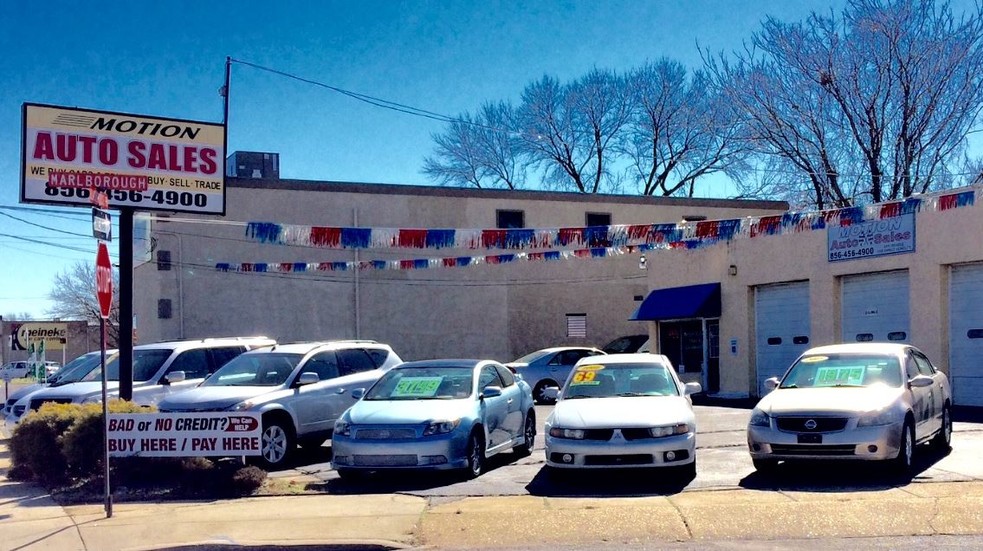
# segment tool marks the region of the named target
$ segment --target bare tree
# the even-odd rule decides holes
[[[572,188],[582,193],[597,193],[611,173],[608,156],[613,142],[631,117],[631,100],[623,79],[612,72],[595,69],[567,87],[548,75],[526,87],[522,96],[523,102],[519,109],[523,150],[533,164],[544,171],[547,183],[562,188]]]
[[[699,178],[719,171],[732,172],[740,169],[744,143],[735,135],[734,110],[721,97],[704,73],[698,72],[688,79],[686,69],[681,63],[664,58],[630,73],[626,80],[632,95],[633,115],[619,141],[619,149],[629,161],[631,174],[644,195],[674,195],[681,190],[691,198],[694,193],[694,183]]]
[[[22,312],[20,313],[11,313],[0,315],[0,320],[11,321],[30,321],[34,320],[34,316],[28,312]]]
[[[54,305],[47,313],[51,317],[66,320],[78,320],[98,324],[102,316],[95,289],[95,264],[80,261],[55,276],[54,285],[48,296]],[[106,329],[108,345],[116,346],[119,341],[119,300],[118,291],[119,287],[118,274],[113,271],[113,301]]]
[[[806,177],[790,177],[786,195],[797,196],[802,182],[808,182],[813,204],[820,208],[896,199],[938,188],[953,181],[954,164],[966,148],[966,138],[983,106],[983,26],[979,5],[971,16],[956,20],[949,5],[925,0],[851,0],[840,17],[814,13],[802,23],[784,23],[770,17],[743,52],[735,53],[735,62],[707,57],[709,70],[729,100],[743,112],[742,129],[761,154],[780,157],[788,169]]]
[[[471,185],[478,188],[489,187],[501,187],[509,189],[518,189],[523,185],[525,177],[525,162],[519,150],[519,138],[514,130],[517,126],[515,110],[508,102],[485,103],[478,115],[464,114],[450,124],[445,133],[432,135],[437,147],[434,156],[426,158],[422,173],[445,185]]]

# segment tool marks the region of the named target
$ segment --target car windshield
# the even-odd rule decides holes
[[[459,399],[471,396],[473,385],[473,369],[469,367],[442,367],[438,368],[422,367],[398,368],[391,370],[384,375],[369,390],[363,399],[368,400],[408,400]]]
[[[232,359],[203,382],[201,386],[279,386],[284,384],[304,356],[296,353],[268,352],[246,353]]]
[[[66,384],[70,382],[76,382],[80,380],[93,369],[101,365],[101,352],[94,354],[87,354],[73,360],[67,364],[57,373],[51,376],[48,381],[50,383]],[[106,360],[110,360],[113,356],[108,356]]]
[[[588,364],[579,365],[571,374],[563,391],[563,399],[616,397],[621,396],[679,396],[679,391],[674,379],[666,367],[660,364],[649,363],[631,364]]]
[[[133,354],[133,382],[144,382],[151,379],[173,352],[171,349],[134,349]],[[118,355],[106,364],[108,381],[119,381],[119,357]],[[101,380],[101,367],[96,367],[80,380],[88,382]]]
[[[537,350],[514,360],[512,363],[532,363],[538,359],[548,354],[542,350]]]
[[[880,354],[816,354],[802,357],[791,367],[778,388],[845,387],[865,387],[877,385],[885,385],[891,387],[901,387],[902,380],[898,358],[892,355]]]

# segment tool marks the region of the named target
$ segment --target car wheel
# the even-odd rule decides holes
[[[467,458],[467,478],[472,479],[476,478],[483,473],[485,457],[485,450],[484,441],[479,433],[476,431],[471,434],[468,441],[466,450]]]
[[[950,407],[944,406],[942,413],[942,425],[932,442],[935,448],[941,451],[947,451],[951,449],[952,423]]]
[[[555,398],[546,396],[546,388],[550,386],[558,386],[557,383],[551,380],[542,380],[537,383],[533,391],[533,396],[537,404],[546,405],[551,405],[557,402]]]
[[[906,476],[910,475],[912,469],[915,443],[914,428],[910,421],[906,420],[903,426],[900,441],[898,454],[894,461],[894,469],[897,474],[901,476]]]
[[[752,458],[753,467],[756,471],[763,472],[767,472],[775,469],[778,465],[778,461],[774,459],[762,458]]]
[[[522,443],[514,447],[514,451],[519,455],[523,457],[528,456],[532,453],[535,442],[536,429],[535,422],[535,417],[532,411],[526,413],[523,434],[523,439]]]
[[[292,427],[288,427],[278,420],[263,421],[264,426],[261,437],[261,451],[260,464],[268,470],[274,470],[281,467],[292,452],[294,447],[294,438],[292,432]]]

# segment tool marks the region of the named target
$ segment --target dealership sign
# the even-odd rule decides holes
[[[107,428],[107,444],[110,457],[142,456],[147,457],[237,456],[255,456],[261,454],[261,424],[259,414],[253,413],[175,413],[135,414],[109,413]]]
[[[894,217],[877,220],[827,228],[829,262],[915,252],[915,217],[914,212]]]
[[[224,126],[219,124],[25,103],[23,107],[21,202],[88,206],[92,195],[98,191],[107,194],[109,207],[130,207],[138,209],[218,214],[225,213],[225,189],[224,180],[225,138]]]

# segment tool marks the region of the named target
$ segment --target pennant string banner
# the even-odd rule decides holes
[[[354,262],[216,264],[216,270],[236,272],[293,272],[413,269],[457,267],[530,261],[554,261],[575,258],[601,258],[659,249],[696,249],[740,238],[758,238],[762,236],[822,230],[828,227],[845,227],[869,221],[928,211],[946,211],[975,205],[975,199],[981,188],[961,192],[918,197],[872,205],[821,211],[793,212],[777,215],[671,224],[644,224],[535,229],[418,229],[331,227],[288,225],[269,222],[250,222],[246,224],[246,236],[261,243],[333,249],[382,249],[393,248],[437,250],[447,248],[470,250],[492,249],[521,251],[517,253],[485,256],[397,260],[377,260]],[[543,248],[560,250],[535,251]]]

